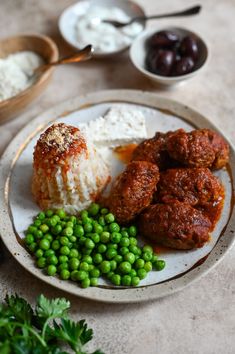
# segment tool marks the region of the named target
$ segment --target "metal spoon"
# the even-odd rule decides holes
[[[146,16],[140,16],[132,18],[129,22],[125,23],[122,23],[118,21],[112,20],[102,20],[102,22],[110,24],[117,28],[121,28],[125,26],[129,25],[136,21],[145,21],[151,19],[156,19],[172,17],[188,16],[197,14],[199,13],[201,9],[201,5],[196,5],[198,6],[195,6],[179,12],[176,12],[158,15]]]
[[[85,61],[91,59],[94,51],[94,48],[91,46],[93,45],[88,45],[75,54],[62,58],[55,62],[47,63],[49,64],[44,64],[35,69],[34,74],[35,72],[35,74],[45,70],[53,66],[57,66],[58,65],[72,63]]]

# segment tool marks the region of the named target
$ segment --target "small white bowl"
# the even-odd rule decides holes
[[[144,10],[137,4],[129,0],[80,0],[80,1],[69,7],[64,10],[59,19],[58,25],[61,34],[65,41],[70,45],[76,49],[81,50],[81,43],[77,40],[76,35],[75,27],[79,17],[87,13],[91,6],[99,6],[104,7],[110,9],[114,7],[120,9],[127,15],[131,18],[135,17],[144,16],[145,14]],[[111,52],[97,52],[95,51],[93,56],[97,58],[103,58],[113,56],[123,52],[128,49],[131,45],[126,45],[121,48]],[[143,30],[145,29],[145,22],[142,22]],[[86,43],[89,44],[94,44],[92,43]]]
[[[130,57],[132,62],[137,69],[146,77],[150,79],[156,83],[166,86],[175,85],[180,83],[193,77],[198,74],[205,65],[208,59],[208,47],[205,42],[200,36],[195,33],[183,28],[173,27],[154,29],[144,31],[142,34],[135,39],[130,49]],[[157,32],[163,30],[172,31],[178,34],[179,38],[181,39],[186,36],[190,35],[194,36],[197,40],[199,48],[199,57],[194,70],[188,74],[177,76],[165,76],[159,75],[152,73],[146,68],[147,42],[152,35]]]

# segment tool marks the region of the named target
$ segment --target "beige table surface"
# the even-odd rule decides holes
[[[180,354],[184,353],[197,354],[235,353],[235,249],[233,249],[219,265],[206,276],[181,292],[157,301],[133,305],[107,305],[85,301],[72,296],[68,296],[72,303],[72,310],[75,318],[86,318],[95,331],[93,346],[102,348],[106,354],[158,354]],[[235,143],[235,0],[203,0],[203,14],[193,18],[161,21],[163,26],[167,24],[182,25],[199,33],[209,42],[211,56],[208,67],[197,77],[183,86],[171,91],[161,91],[146,80],[133,68],[126,54],[113,60],[94,61],[80,65],[72,65],[58,68],[48,89],[22,116],[0,127],[0,154],[20,128],[36,115],[55,104],[74,96],[103,89],[121,88],[142,89],[151,91],[187,104],[201,112],[212,121]],[[74,1],[67,0],[0,0],[0,36],[4,37],[22,32],[37,32],[50,35],[57,41],[62,55],[71,50],[62,42],[57,29],[57,18],[64,8]],[[5,249],[4,260],[0,262],[0,299],[8,292],[17,292],[33,303],[36,296],[42,292],[49,296],[62,296],[66,294],[44,284],[22,269]],[[183,8],[196,3],[191,0],[164,1],[148,0],[139,0],[148,14]],[[148,27],[154,27],[158,23],[152,22]]]

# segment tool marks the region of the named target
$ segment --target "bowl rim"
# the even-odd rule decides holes
[[[209,47],[207,42],[200,35],[193,31],[184,27],[182,27],[171,25],[173,26],[163,26],[158,29],[154,28],[150,29],[145,29],[133,42],[130,48],[129,55],[131,61],[136,68],[146,76],[154,80],[169,83],[173,83],[177,81],[182,81],[190,78],[197,74],[201,69],[203,69],[208,62],[209,58]],[[175,76],[165,76],[152,73],[143,67],[137,64],[134,53],[135,46],[140,42],[147,39],[148,37],[157,32],[164,30],[178,30],[187,32],[187,33],[195,36],[204,44],[206,54],[204,62],[195,70],[187,74]]]
[[[35,86],[39,86],[40,85],[45,81],[46,81],[50,74],[53,72],[54,68],[50,67],[41,73],[35,81],[28,87],[24,90],[23,90],[16,95],[4,100],[0,101],[0,109],[4,108],[5,107],[10,104],[14,104],[14,102],[20,101],[24,97],[28,96],[28,95]],[[38,38],[45,42],[51,47],[52,51],[52,53],[49,62],[50,63],[59,59],[59,51],[57,45],[53,39],[48,36],[40,34],[32,33],[23,33],[18,35],[2,38],[0,41],[0,43],[10,39],[29,38]]]
[[[89,2],[92,0],[80,0],[66,7],[60,15],[58,21],[58,26],[60,33],[62,37],[65,41],[68,44],[73,48],[78,49],[76,50],[81,50],[82,48],[77,46],[73,43],[72,42],[69,37],[65,36],[63,29],[62,23],[64,15],[71,10],[71,9],[76,7],[79,3],[85,2]],[[95,53],[95,50],[93,56],[93,57],[97,59],[99,59],[111,57],[122,53],[129,49],[132,44],[138,36],[137,34],[137,37],[133,39],[133,42],[128,45],[127,45],[120,49],[110,52],[105,52]],[[126,0],[125,3],[127,4],[134,5],[141,12],[143,16],[147,16],[146,15],[144,8],[138,3],[134,1],[130,0]],[[146,28],[146,22],[144,22],[143,25],[143,29],[140,33],[142,34],[144,32]],[[123,0],[121,1],[124,2]]]

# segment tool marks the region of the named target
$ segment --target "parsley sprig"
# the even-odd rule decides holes
[[[18,354],[68,354],[67,349],[69,346],[75,354],[88,354],[84,346],[93,338],[93,330],[88,328],[84,319],[76,322],[69,318],[68,312],[71,303],[64,298],[49,299],[42,295],[38,297],[35,310],[28,304],[26,300],[16,295],[6,296],[4,303],[0,304],[0,354],[9,354],[13,353]],[[93,354],[103,354],[99,349],[92,353]]]

